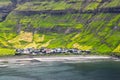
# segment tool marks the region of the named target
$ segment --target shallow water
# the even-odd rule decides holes
[[[18,64],[9,64],[9,66],[5,68],[0,68],[0,80],[120,80],[120,62],[118,61],[119,62],[113,61],[100,61],[98,62],[93,62],[77,63],[72,63],[68,62],[70,63],[56,62],[48,62],[34,63],[22,65]]]

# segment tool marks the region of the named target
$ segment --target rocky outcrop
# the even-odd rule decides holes
[[[94,13],[92,14],[101,13],[120,13],[120,7],[114,7],[104,8],[100,8],[98,7],[97,9],[93,10],[86,10],[82,9],[78,10],[72,9],[73,8],[62,10],[42,10],[38,11],[30,10],[23,10],[21,11],[17,10],[13,11],[17,14],[19,14],[27,16],[38,14],[43,14],[58,15],[73,14],[77,14],[81,13],[79,14],[89,13],[87,14]],[[0,7],[0,14],[2,15],[0,21],[0,22],[4,21],[9,13],[15,9],[17,4],[24,4],[22,3],[33,1],[31,0],[11,0],[12,4],[11,4],[7,6]],[[96,0],[85,0],[82,2],[92,2],[90,1],[94,2],[98,0]],[[101,3],[107,2],[111,2],[111,0],[102,0]],[[74,3],[77,1],[73,1],[65,0],[66,2],[70,3]],[[60,1],[58,0],[52,0],[55,1]],[[43,0],[38,0],[41,1],[45,1]]]
[[[1,18],[0,22],[4,21],[9,13],[15,8],[15,6],[11,4],[10,4],[7,6],[0,7],[0,14],[2,15]]]
[[[11,0],[12,3],[7,5],[8,6],[1,6],[0,9],[0,14],[1,14],[0,18],[0,22],[4,21],[9,13],[15,9],[17,4],[21,4],[29,1],[31,0]]]
[[[25,28],[24,31],[36,33],[52,33],[50,32],[55,33],[63,33],[67,34],[75,32],[80,32],[80,29],[78,29],[67,27],[61,27],[57,26],[55,27],[51,27],[53,28],[49,27],[48,28],[42,27],[37,28],[29,27]]]
[[[112,7],[110,8],[104,8],[96,10],[97,12],[110,13],[120,13],[120,7]]]
[[[11,3],[5,6],[1,6],[0,8],[0,12],[1,16],[0,19],[1,17],[0,22],[1,22],[5,20],[8,14],[16,8],[17,0],[11,0]]]
[[[20,14],[28,16],[38,14],[46,14],[57,15],[61,15],[70,14],[68,13],[73,14],[82,13],[80,14],[89,13],[87,14],[92,13],[96,13],[94,14],[99,13],[120,13],[120,7],[112,7],[110,8],[99,8],[95,10],[85,10],[87,11],[81,10],[70,9],[64,10],[48,10],[34,11],[28,11],[30,10],[26,11],[16,11],[18,10],[14,11],[17,13],[15,14]]]
[[[23,4],[23,3],[31,1],[32,0],[12,0],[10,1],[14,4]]]

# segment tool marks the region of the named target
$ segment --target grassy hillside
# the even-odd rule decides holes
[[[112,53],[120,54],[120,35],[119,37],[120,31],[120,14],[115,12],[111,12],[110,11],[106,12],[94,12],[97,10],[101,9],[109,8],[113,11],[115,10],[112,10],[116,7],[120,7],[120,3],[119,2],[120,0],[88,0],[57,0],[59,1],[53,0],[49,0],[51,1],[45,0],[30,0],[32,1],[27,0],[30,2],[20,3],[22,4],[16,4],[16,8],[12,11],[9,14],[3,22],[0,22],[0,48],[2,49],[6,48],[7,49],[11,49],[20,48],[34,47],[37,48],[43,47],[54,48],[58,47],[67,48],[77,48],[83,50],[90,50],[95,54],[102,54],[108,55]],[[9,0],[0,0],[0,4],[2,7],[3,5],[1,2],[8,3],[9,3]],[[80,12],[73,12],[70,10],[75,10]],[[8,50],[1,50],[3,51],[7,53],[8,53]],[[28,11],[29,15],[25,13]],[[33,11],[30,14],[29,11]],[[93,11],[90,14],[89,11]],[[22,13],[21,14],[22,11],[26,11]],[[46,12],[44,14],[44,11],[48,11]]]
[[[0,0],[0,8],[6,6],[7,6],[13,3],[9,0]]]

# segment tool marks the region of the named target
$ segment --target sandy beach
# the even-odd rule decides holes
[[[68,62],[77,61],[81,62],[85,61],[89,61],[93,60],[91,61],[98,60],[107,60],[116,59],[116,58],[109,56],[92,56],[94,55],[90,56],[86,56],[77,55],[73,56],[35,56],[31,58],[32,57],[14,57],[8,58],[10,57],[6,58],[2,58],[0,59],[0,63],[24,63],[39,62],[44,62],[59,61],[67,61]]]

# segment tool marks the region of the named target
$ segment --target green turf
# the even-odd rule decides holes
[[[120,27],[120,14],[114,13],[115,14],[109,13],[83,13],[73,13],[50,15],[52,14],[36,14],[28,16],[26,15],[18,14],[17,15],[15,11],[11,11],[4,22],[0,22],[0,47],[2,47],[1,51],[2,50],[1,54],[9,55],[10,54],[14,55],[13,54],[14,51],[8,50],[11,48],[21,47],[21,45],[23,49],[26,46],[34,43],[34,45],[36,44],[38,48],[39,47],[43,45],[47,45],[48,48],[54,48],[58,47],[67,48],[74,48],[75,43],[76,44],[80,44],[78,46],[82,48],[92,46],[91,51],[94,53],[105,55],[106,54],[111,54],[117,47],[120,43],[120,36],[119,38],[120,31],[119,33]],[[108,1],[106,1],[102,3],[101,0],[92,1],[88,1],[84,2],[83,0],[60,0],[56,2],[57,1],[52,0],[48,1],[46,0],[42,1],[36,0],[31,0],[31,2],[27,2],[22,4],[17,4],[15,9],[13,10],[22,11],[35,11],[50,10],[54,11],[55,10],[64,10],[64,11],[72,9],[78,10],[82,9],[84,11],[90,10],[94,10],[98,8],[106,8],[117,7],[120,5],[119,2],[120,0]],[[42,30],[38,32],[34,33],[37,34],[39,39],[43,34],[45,36],[43,41],[38,41],[37,43],[37,38],[34,39],[34,34],[33,37],[33,41],[29,42],[25,40],[20,40],[20,34],[16,33],[18,29],[18,24],[22,25],[21,26],[21,31],[27,31],[24,29],[28,29],[28,31],[32,33],[34,32],[30,30],[33,29],[38,29],[45,28],[50,30],[50,31],[42,33]],[[60,31],[56,32],[51,30],[54,28],[59,29],[57,28],[66,29],[66,32]],[[2,4],[10,2],[9,0],[3,1],[5,0],[0,0],[0,4]],[[68,30],[71,29],[75,29],[76,31],[68,33],[65,33],[70,31]],[[7,49],[3,49],[4,47],[9,48]],[[120,52],[117,52],[117,54],[120,54]],[[31,27],[28,26],[30,25]]]

